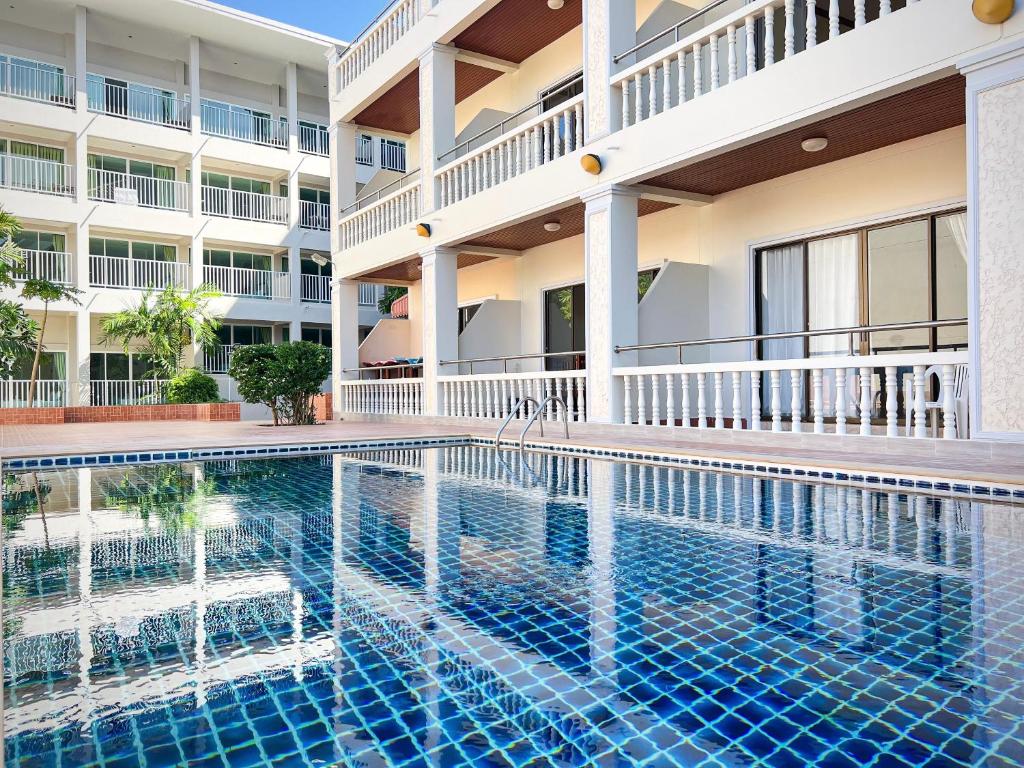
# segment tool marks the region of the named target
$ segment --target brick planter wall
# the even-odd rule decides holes
[[[333,402],[332,393],[324,393],[313,398],[314,414],[318,422],[328,422],[332,420],[332,400]]]
[[[92,406],[56,408],[0,408],[0,425],[13,425],[124,422],[153,421],[241,421],[241,403],[213,403],[211,404],[184,405]]]

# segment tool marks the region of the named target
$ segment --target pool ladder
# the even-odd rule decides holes
[[[515,404],[497,431],[495,439],[495,449],[500,451],[500,440],[503,433],[510,422],[528,402],[537,407],[521,432],[519,440],[519,452],[523,453],[525,446],[525,437],[534,422],[538,420],[545,411],[546,407],[551,403],[561,406],[564,434],[565,439],[569,439],[568,420],[568,408],[564,400],[559,395],[550,395],[540,402],[530,396],[521,397]],[[544,434],[543,427],[544,421],[539,420],[541,438]]]

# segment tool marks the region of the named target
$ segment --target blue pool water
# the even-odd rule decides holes
[[[561,457],[497,455],[485,448],[451,448],[356,455],[69,470],[7,475],[3,516],[4,750],[6,765],[103,766],[459,766],[1011,766],[1024,764],[1024,514],[1010,505]]]

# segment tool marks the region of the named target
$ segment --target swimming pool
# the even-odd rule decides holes
[[[1024,511],[1011,504],[549,455],[526,455],[464,446],[361,454],[68,469],[11,474],[5,479],[3,589],[5,759],[8,765],[366,765],[620,766],[631,765],[1009,766],[1024,763]]]

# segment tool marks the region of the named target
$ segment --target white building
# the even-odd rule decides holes
[[[201,0],[144,0],[128,4],[114,0],[20,0],[0,9],[0,205],[20,218],[25,230],[19,241],[27,258],[23,277],[44,276],[82,288],[81,306],[54,304],[51,308],[37,405],[131,403],[158,390],[161,383],[143,379],[146,361],[102,340],[101,318],[138,301],[146,287],[214,285],[225,295],[213,308],[225,316],[221,349],[195,361],[219,378],[226,398],[234,395],[225,373],[232,345],[301,338],[330,344],[330,197],[328,149],[328,96],[324,55],[341,42]],[[363,153],[360,169],[362,183],[379,183],[399,169],[405,153],[387,136],[388,152]],[[378,287],[366,285],[355,299],[364,334],[377,322]],[[27,371],[15,371],[14,380],[0,382],[0,407],[25,403]],[[29,302],[30,313],[38,318],[41,304]]]
[[[962,0],[759,0],[690,7],[673,0],[568,0],[548,3],[511,0],[398,0],[349,48],[336,47],[330,63],[334,277],[335,411],[501,419],[521,395],[562,395],[576,421],[872,434],[1020,439],[1024,432],[1024,360],[1019,342],[1024,306],[1024,226],[1020,214],[1024,168],[1024,12],[999,23],[982,23]],[[406,141],[410,168],[386,189],[359,190],[355,147],[365,129]],[[409,285],[409,319],[381,322],[360,348],[354,298],[358,281]],[[355,369],[375,359],[423,356],[423,377],[381,381]],[[710,339],[715,343],[636,351],[637,344]],[[876,327],[874,332],[812,335],[826,329]],[[805,335],[757,341],[745,337],[782,332]]]

